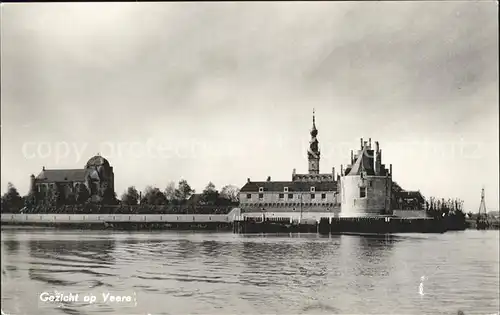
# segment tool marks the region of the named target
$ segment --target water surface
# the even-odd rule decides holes
[[[336,236],[324,237],[313,234],[266,236],[247,236],[228,233],[158,232],[124,233],[105,231],[57,231],[49,229],[3,228],[1,236],[2,268],[2,310],[9,314],[258,314],[455,314],[460,308],[466,315],[499,313],[499,231],[478,231],[450,232],[443,234],[405,234],[390,236]],[[53,303],[40,301],[40,293],[54,291],[79,294],[79,302]],[[101,302],[103,294],[133,296],[132,302]],[[82,301],[84,296],[97,295],[97,301],[91,304]]]

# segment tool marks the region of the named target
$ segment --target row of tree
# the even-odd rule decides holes
[[[426,206],[427,210],[432,211],[441,211],[445,213],[452,212],[456,212],[458,211],[463,212],[463,208],[464,202],[463,200],[456,198],[450,198],[446,200],[445,198],[430,197],[426,201]]]
[[[169,183],[164,191],[156,187],[148,186],[142,194],[133,186],[129,187],[118,200],[113,192],[107,190],[104,195],[98,202],[101,204],[114,204],[135,205],[139,204],[160,205],[186,205],[192,197],[192,205],[224,206],[238,203],[239,188],[233,185],[225,185],[219,192],[211,181],[200,194],[196,194],[186,180],[181,180],[177,185],[173,182]],[[25,196],[21,196],[14,185],[8,182],[7,192],[1,198],[1,212],[16,212],[23,208],[37,205],[58,207],[64,205],[80,205],[91,202],[90,193],[85,185],[79,185],[77,191],[66,194],[61,186],[56,186],[41,194],[29,194]]]
[[[129,187],[121,196],[121,203],[127,205],[147,204],[154,205],[164,205],[168,204],[179,205],[184,205],[192,198],[197,200],[193,200],[196,204],[213,205],[227,205],[233,203],[237,203],[239,200],[239,188],[233,185],[227,185],[222,188],[220,193],[212,182],[209,182],[201,194],[197,195],[194,189],[193,190],[186,180],[180,180],[177,186],[174,182],[170,182],[163,192],[157,187],[149,186],[144,190],[144,194],[139,193],[137,189],[133,186]]]

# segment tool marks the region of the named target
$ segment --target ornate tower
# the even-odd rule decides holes
[[[310,134],[311,134],[310,147],[309,146],[308,154],[309,174],[319,174],[319,170],[320,152],[318,145],[318,141],[316,137],[318,133],[318,130],[316,129],[315,122],[315,117],[314,108],[313,110],[313,125]]]

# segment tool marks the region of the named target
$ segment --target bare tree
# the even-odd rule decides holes
[[[221,197],[222,197],[231,201],[232,202],[238,202],[239,200],[239,189],[237,186],[233,185],[225,185],[221,190],[221,194],[220,192]]]

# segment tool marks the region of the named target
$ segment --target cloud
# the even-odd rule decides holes
[[[5,4],[2,9],[2,156],[4,165],[17,165],[2,172],[2,186],[8,179],[27,187],[27,175],[49,161],[22,160],[21,147],[27,141],[74,141],[88,144],[89,154],[95,154],[101,142],[142,141],[149,139],[187,143],[193,139],[219,146],[244,148],[243,157],[236,159],[222,155],[163,162],[120,158],[116,163],[118,187],[173,180],[182,175],[201,188],[208,181],[242,183],[249,177],[267,176],[288,178],[292,168],[306,169],[305,153],[298,153],[307,139],[312,107],[317,108],[320,145],[325,153],[340,143],[371,137],[389,143],[417,138],[439,142],[454,141],[461,137],[474,141],[485,141],[498,151],[498,25],[496,2],[326,2],[222,3],[127,3]],[[449,194],[467,194],[472,205],[476,195],[463,188],[443,189],[426,183],[426,176],[411,170],[411,157],[401,157],[395,148],[384,155],[387,163],[393,163],[403,183]],[[421,169],[447,169],[445,182],[456,182],[464,176],[478,177],[472,170],[478,165],[489,165],[480,169],[498,170],[498,162],[486,158],[476,161],[415,161]],[[347,162],[337,155],[322,159],[325,169]],[[207,166],[230,165],[233,172],[207,170]],[[498,180],[489,180],[492,192],[498,188]],[[471,179],[471,185],[481,186],[479,179]]]

